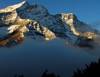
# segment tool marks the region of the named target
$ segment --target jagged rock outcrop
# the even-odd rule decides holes
[[[27,1],[22,1],[24,2],[11,6],[10,6],[4,9],[0,9],[0,42],[0,46],[9,45],[15,45],[20,43],[24,40],[29,38],[33,39],[37,41],[43,41],[50,40],[54,38],[58,37],[65,40],[68,43],[74,46],[82,44],[83,40],[81,39],[85,39],[84,41],[85,43],[88,39],[92,39],[96,37],[99,37],[100,31],[92,29],[91,26],[84,23],[78,20],[77,16],[72,13],[67,14],[63,14],[51,15],[45,7],[41,5],[37,4],[30,5]],[[1,31],[4,30],[4,32]]]

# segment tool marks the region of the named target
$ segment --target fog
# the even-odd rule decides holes
[[[90,24],[92,28],[99,30],[100,30],[99,27],[100,29],[100,21],[96,21]]]
[[[23,43],[16,46],[14,46],[10,48],[6,48],[4,47],[0,48],[0,77],[14,77],[15,74],[21,75],[24,74],[24,77],[41,77],[43,73],[46,69],[48,69],[48,73],[52,73],[52,72],[56,74],[56,75],[60,75],[62,77],[71,77],[73,74],[74,70],[76,70],[78,68],[83,69],[85,68],[85,64],[88,64],[93,61],[97,61],[99,58],[100,54],[98,50],[96,48],[96,52],[95,50],[87,50],[80,48],[76,47],[72,47],[66,44],[63,40],[57,38],[47,42],[36,42],[32,40],[27,40],[23,42]]]

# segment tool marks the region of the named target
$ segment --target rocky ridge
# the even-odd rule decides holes
[[[0,46],[10,46],[19,44],[26,39],[33,39],[37,41],[45,41],[50,40],[55,38],[59,38],[64,39],[67,43],[72,45],[74,46],[89,47],[93,47],[93,46],[89,44],[87,40],[95,41],[93,39],[97,37],[100,37],[100,31],[96,30],[91,28],[91,26],[84,23],[78,20],[77,16],[72,13],[67,14],[63,14],[51,15],[45,7],[41,5],[37,4],[30,5],[27,1],[22,1],[24,2],[14,5],[10,6],[4,9],[0,9]]]

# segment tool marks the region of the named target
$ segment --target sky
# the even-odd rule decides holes
[[[81,21],[88,24],[92,25],[93,27],[98,29],[100,25],[100,0],[28,0],[26,1],[32,5],[33,4],[40,4],[46,7],[50,14],[54,15],[64,13],[68,14],[69,13],[74,13],[80,21]],[[4,8],[11,5],[17,4],[25,0],[1,0],[0,3],[0,9]]]

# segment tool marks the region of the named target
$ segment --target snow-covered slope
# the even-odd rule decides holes
[[[22,8],[20,10],[24,9],[28,6],[31,5],[26,1],[25,1],[21,2],[21,3],[10,6],[9,6],[6,8],[0,10],[0,13],[11,12],[14,10],[18,8]]]
[[[26,39],[30,39],[30,38],[37,41],[43,41],[50,40],[54,38],[61,38],[65,40],[68,44],[75,46],[80,46],[81,43],[81,47],[84,46],[88,47],[87,46],[87,41],[88,39],[92,39],[96,37],[99,37],[100,31],[92,29],[91,26],[84,23],[78,20],[77,16],[72,13],[67,14],[63,14],[51,15],[45,7],[41,5],[37,4],[30,5],[27,1],[24,1],[20,3],[15,5],[10,6],[4,9],[0,9],[0,42],[0,46],[7,45],[15,45],[20,43],[24,40]]]

